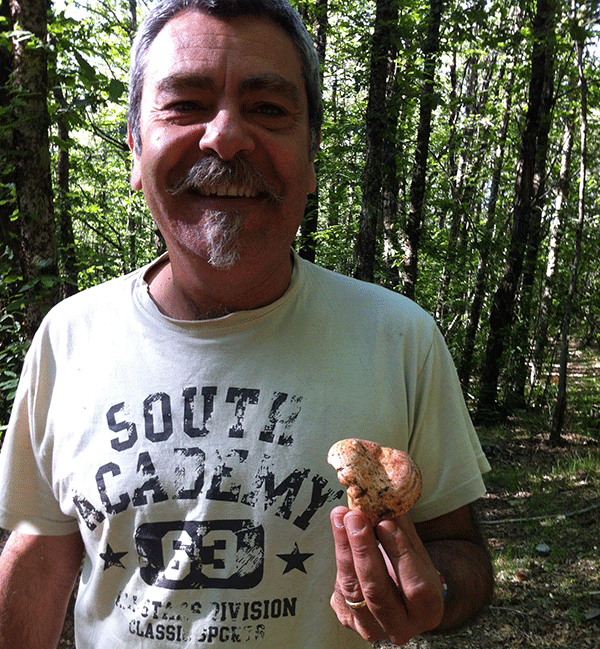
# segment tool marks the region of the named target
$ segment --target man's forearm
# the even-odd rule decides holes
[[[444,540],[425,543],[426,548],[434,564],[442,576],[447,585],[446,592],[444,614],[442,621],[436,630],[440,631],[459,627],[472,620],[475,616],[485,605],[489,604],[492,596],[494,579],[492,567],[488,551],[484,546],[470,541],[458,540]]]
[[[74,536],[60,537],[34,537],[13,534],[9,539],[0,559],[0,649],[56,649],[61,632],[70,595],[76,579],[81,558],[80,539]]]

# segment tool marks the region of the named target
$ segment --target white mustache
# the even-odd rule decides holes
[[[208,156],[200,159],[177,181],[170,187],[169,193],[176,195],[192,190],[204,196],[254,197],[264,194],[269,202],[278,205],[282,202],[282,198],[273,185],[264,178],[245,158],[238,156],[229,161],[224,161],[216,157]]]

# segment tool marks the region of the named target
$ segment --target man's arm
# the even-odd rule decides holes
[[[69,600],[79,572],[84,549],[80,534],[76,533],[65,536],[38,536],[12,533],[0,558],[0,649],[55,649],[60,637]]]
[[[415,526],[406,515],[395,521],[384,521],[374,530],[360,513],[339,506],[332,513],[332,519],[338,571],[332,605],[340,621],[370,642],[387,639],[398,645],[404,645],[413,637],[427,631],[455,628],[468,621],[490,600],[493,586],[493,574],[490,558],[471,515],[470,507],[466,506],[438,518]],[[364,600],[367,605],[357,609],[348,606],[348,602],[356,603]],[[440,573],[446,582],[447,590],[445,599]]]
[[[443,618],[437,630],[456,628],[468,622],[486,605],[491,601],[494,579],[492,565],[486,542],[481,535],[470,506],[466,506],[428,522],[414,525],[418,534],[435,566],[446,582],[446,596]]]

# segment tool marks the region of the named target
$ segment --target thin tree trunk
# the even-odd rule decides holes
[[[58,215],[58,236],[60,244],[60,260],[62,280],[61,291],[61,298],[76,294],[78,290],[78,279],[77,258],[75,252],[75,240],[69,202],[70,178],[70,154],[67,147],[70,136],[69,128],[65,115],[67,108],[66,101],[61,89],[57,86],[54,90],[55,98],[60,107],[55,116],[58,129],[58,136],[62,143],[59,148],[56,169],[56,182],[58,193],[57,197]]]
[[[10,86],[10,79],[12,72],[13,64],[11,52],[8,48],[0,47],[0,104],[3,108],[0,135],[0,163],[3,167],[0,207],[0,241],[3,253],[7,249],[11,251],[10,259],[18,259],[18,230],[17,225],[11,218],[15,208],[10,189],[14,182],[14,173],[9,171],[14,164],[13,140],[14,140],[12,127],[14,119],[9,109],[12,97]],[[11,8],[8,0],[2,0],[0,6],[1,15],[3,22],[0,26],[0,32],[13,32]]]
[[[539,310],[538,325],[529,380],[530,392],[534,388],[541,368],[548,340],[548,330],[554,291],[554,282],[558,264],[558,259],[566,215],[564,206],[567,199],[570,186],[570,173],[571,159],[574,137],[574,119],[569,115],[565,124],[558,189],[553,216],[551,223],[544,288]]]
[[[371,51],[368,104],[366,114],[366,157],[363,181],[363,194],[361,212],[359,219],[359,230],[355,249],[356,261],[355,277],[364,281],[373,282],[377,255],[377,235],[382,219],[382,189],[384,158],[384,138],[391,135],[386,92],[390,55],[395,45],[394,41],[398,19],[398,4],[396,0],[377,0],[375,23],[371,46]]]
[[[299,240],[299,255],[309,261],[314,262],[316,257],[316,235],[318,228],[319,200],[319,160],[314,162],[317,179],[316,191],[308,196],[301,228]],[[321,78],[323,81],[323,72],[326,53],[328,24],[328,0],[316,0],[314,11],[316,21],[315,38],[316,49],[321,63]]]
[[[127,252],[123,254],[126,259],[124,262],[124,272],[126,273],[134,269],[137,265],[137,236],[139,228],[139,218],[134,209],[133,194],[133,190],[129,187],[129,201],[127,215]],[[138,24],[137,11],[137,0],[129,0],[129,19],[127,29],[130,45],[133,43]]]
[[[13,84],[17,91],[22,91],[22,104],[16,108],[17,122],[14,131],[14,145],[17,155],[17,163],[15,167],[15,180],[20,230],[20,263],[25,281],[35,288],[36,300],[27,300],[24,327],[25,336],[31,339],[47,310],[59,300],[59,289],[55,225],[49,149],[47,95],[48,86],[46,53],[44,48],[47,34],[47,15],[48,5],[46,0],[10,0],[15,29],[33,34],[32,38],[15,40],[13,44]]]
[[[399,250],[397,231],[398,230],[399,188],[396,159],[397,151],[397,137],[391,137],[384,140],[382,192],[383,199],[382,210],[382,215],[384,238],[384,259],[386,280],[394,289],[398,286],[400,278],[394,263]],[[395,90],[398,86],[397,71],[391,78],[392,93],[389,98],[390,124],[396,124],[396,133],[400,112],[400,100],[395,95]]]
[[[480,422],[496,418],[498,413],[497,395],[501,361],[506,341],[512,326],[515,299],[523,268],[525,249],[528,240],[532,206],[534,198],[536,149],[539,131],[544,87],[547,71],[546,58],[554,55],[547,50],[552,40],[548,36],[554,32],[555,18],[555,0],[539,0],[533,24],[533,45],[531,59],[531,73],[526,123],[522,139],[517,174],[511,239],[503,277],[493,299],[490,314],[490,328],[480,381],[476,419]]]
[[[492,239],[496,218],[496,210],[505,155],[506,141],[512,108],[513,90],[515,74],[514,67],[511,71],[507,87],[506,104],[498,139],[494,160],[490,186],[490,192],[487,207],[487,216],[485,226],[479,242],[479,261],[468,320],[465,332],[465,342],[460,360],[458,364],[458,374],[464,392],[469,389],[477,331],[479,327],[481,312],[487,291],[489,270],[488,266],[492,243]]]
[[[534,284],[541,240],[542,218],[546,197],[547,158],[549,144],[549,136],[552,120],[552,110],[555,102],[554,81],[554,63],[555,45],[553,40],[549,40],[546,61],[546,72],[540,116],[540,125],[536,147],[536,157],[534,173],[534,201],[532,206],[528,240],[525,255],[519,319],[515,337],[514,372],[511,399],[519,408],[525,406],[525,386],[527,382],[527,362],[530,357],[529,333],[531,326],[531,316]],[[554,39],[553,33],[548,37]]]
[[[577,62],[581,94],[581,116],[580,137],[581,143],[579,189],[578,204],[578,222],[576,231],[575,252],[572,268],[570,285],[565,304],[561,335],[561,351],[557,399],[554,410],[549,441],[553,445],[560,444],[566,406],[567,378],[570,323],[572,312],[572,305],[576,290],[580,263],[585,210],[587,162],[587,81],[584,74],[583,65],[583,42],[576,42]]]
[[[404,275],[403,294],[414,300],[418,271],[418,252],[423,221],[423,208],[425,193],[427,163],[431,130],[431,119],[433,107],[436,63],[436,57],[439,47],[439,35],[441,19],[443,8],[443,0],[431,0],[426,41],[423,50],[424,57],[423,78],[420,100],[420,110],[415,153],[410,189],[409,210],[407,221],[404,260]]]

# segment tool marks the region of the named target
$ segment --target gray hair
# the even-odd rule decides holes
[[[137,33],[131,49],[128,120],[135,152],[139,154],[141,150],[141,103],[143,86],[150,46],[157,35],[174,16],[186,10],[195,11],[226,20],[231,20],[237,17],[250,16],[269,19],[283,29],[291,39],[299,55],[304,83],[307,96],[310,137],[309,156],[314,157],[318,149],[320,130],[323,117],[320,65],[313,41],[299,15],[286,0],[159,0],[142,23]]]

